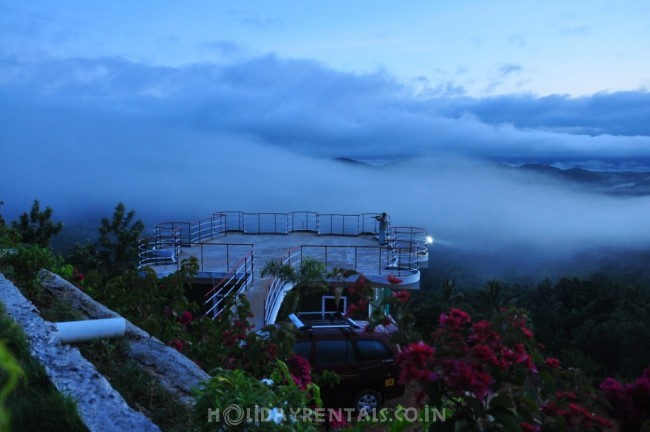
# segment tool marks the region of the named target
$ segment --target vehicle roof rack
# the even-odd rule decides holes
[[[302,312],[297,314],[290,314],[289,317],[293,324],[300,330],[325,329],[358,329],[362,327],[350,318],[346,317],[340,312]]]

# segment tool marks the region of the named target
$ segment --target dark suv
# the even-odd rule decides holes
[[[405,386],[398,384],[399,368],[396,362],[396,356],[399,352],[399,346],[390,341],[390,334],[386,333],[365,332],[357,323],[344,317],[339,313],[317,313],[290,315],[292,321],[300,331],[294,347],[295,353],[307,359],[315,372],[319,373],[325,370],[335,371],[340,377],[340,383],[333,387],[325,385],[321,387],[321,395],[325,408],[350,408],[371,410],[380,408],[386,400],[402,396]]]

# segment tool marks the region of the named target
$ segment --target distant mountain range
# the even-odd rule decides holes
[[[591,170],[575,167],[565,169],[542,163],[526,163],[522,164],[504,163],[498,163],[505,170],[515,170],[543,176],[569,186],[593,192],[625,196],[639,196],[650,195],[650,171],[639,171],[611,170],[607,171],[599,170]],[[370,167],[378,167],[398,161],[400,158],[369,160],[361,160],[345,157],[339,157],[334,159],[345,164],[362,165]]]
[[[650,172],[610,171],[591,171],[580,168],[576,168],[562,169],[547,165],[539,164],[526,164],[507,168],[511,169],[522,170],[546,176],[557,180],[569,182],[571,185],[587,189],[596,192],[619,195],[626,195],[635,196],[650,195]]]

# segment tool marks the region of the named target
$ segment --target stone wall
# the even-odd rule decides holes
[[[127,320],[126,321],[126,337],[129,343],[129,355],[143,366],[149,369],[158,379],[162,386],[177,396],[180,401],[186,404],[193,404],[191,390],[210,377],[192,361],[174,349],[164,344]],[[41,271],[39,277],[43,287],[57,297],[64,299],[75,309],[92,319],[121,317],[120,315],[99,303],[75,286],[57,275],[47,271]]]
[[[27,336],[32,354],[44,367],[52,382],[59,391],[75,400],[81,417],[90,431],[159,431],[158,427],[142,414],[129,407],[119,393],[115,391],[104,377],[80,353],[74,346],[61,344],[55,336],[55,325],[41,318],[36,307],[8,280],[0,273],[0,298],[8,313],[23,329]],[[192,405],[191,389],[210,377],[194,363],[174,349],[167,346],[127,320],[126,336],[130,347],[129,355],[155,376],[161,385],[177,396],[180,401],[188,405]],[[53,273],[43,271],[38,275],[44,287],[56,296],[63,298],[75,308],[90,319],[120,317],[116,313],[97,302],[73,285]]]

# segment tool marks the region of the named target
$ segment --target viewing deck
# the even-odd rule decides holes
[[[212,217],[193,222],[169,222],[156,225],[153,237],[141,241],[140,266],[150,266],[161,277],[176,272],[185,258],[195,257],[199,264],[198,280],[213,287],[206,292],[207,313],[214,317],[220,312],[224,299],[233,293],[244,292],[251,302],[258,326],[274,322],[284,295],[293,286],[272,277],[262,278],[260,273],[267,261],[274,260],[298,268],[304,258],[311,258],[323,263],[329,273],[335,268],[356,270],[378,287],[390,286],[386,278],[391,274],[402,280],[400,287],[406,289],[419,289],[420,269],[428,263],[427,233],[424,229],[409,227],[389,227],[387,234],[388,244],[380,245],[378,239],[378,224],[373,213],[354,215],[332,214],[320,214],[313,212],[270,213],[217,212]]]

